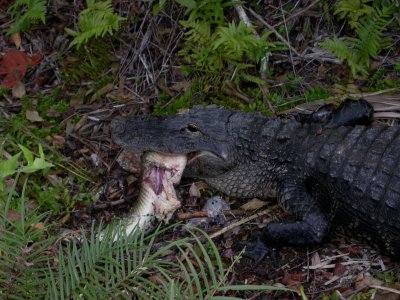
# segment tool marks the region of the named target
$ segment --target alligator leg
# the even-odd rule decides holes
[[[320,243],[328,231],[328,223],[326,217],[322,212],[317,203],[307,192],[306,188],[303,183],[295,179],[285,178],[278,191],[278,202],[295,216],[296,221],[290,221],[271,223],[267,224],[263,231],[262,238],[247,244],[245,255],[254,259],[258,263],[273,250],[283,246],[302,246],[316,244]]]
[[[344,100],[338,108],[331,116],[327,125],[330,126],[346,126],[365,125],[369,124],[373,115],[373,108],[370,103],[363,99],[357,101],[353,101],[349,99]]]
[[[372,119],[373,111],[373,107],[366,100],[362,99],[355,101],[349,99],[345,99],[337,108],[332,104],[328,104],[321,107],[309,115],[299,115],[299,120],[302,124],[307,123],[319,123],[322,125],[326,125],[331,127],[342,126],[368,125]]]

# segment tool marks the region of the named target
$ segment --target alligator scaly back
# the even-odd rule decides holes
[[[127,150],[141,152],[149,151],[185,155],[189,157],[184,176],[202,178],[212,186],[228,195],[239,197],[267,197],[273,191],[281,205],[294,216],[291,221],[268,223],[263,230],[263,250],[288,245],[300,246],[321,243],[330,231],[341,229],[346,233],[359,234],[391,256],[400,258],[400,128],[396,126],[338,126],[343,119],[351,121],[351,116],[341,114],[339,119],[333,123],[300,124],[294,120],[285,120],[270,118],[257,114],[239,112],[212,106],[208,107],[196,107],[183,114],[172,116],[143,116],[118,119],[112,125],[114,140]]]

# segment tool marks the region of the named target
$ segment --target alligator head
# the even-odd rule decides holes
[[[183,176],[200,178],[218,176],[233,167],[237,156],[234,151],[233,142],[228,132],[231,117],[238,113],[230,110],[221,109],[216,106],[209,106],[207,107],[196,107],[182,114],[170,116],[147,116],[122,117],[114,119],[111,124],[111,128],[113,139],[116,143],[122,146],[125,150],[137,153],[144,153],[148,151],[172,154],[185,154],[188,158],[188,163]]]

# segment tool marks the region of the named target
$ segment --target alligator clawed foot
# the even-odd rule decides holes
[[[275,263],[277,262],[278,258],[278,250],[274,247],[272,247],[266,244],[263,240],[261,236],[257,236],[254,240],[240,243],[241,248],[245,247],[243,254],[243,256],[251,259],[254,261],[255,265],[259,265],[264,259],[264,258],[269,256],[271,260]]]

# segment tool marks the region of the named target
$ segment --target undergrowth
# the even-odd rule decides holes
[[[47,6],[47,0],[17,0],[9,7],[8,12],[13,19],[14,17],[14,22],[12,26],[7,30],[7,34],[10,35],[30,29],[32,25],[40,21],[44,24],[45,23]]]
[[[67,85],[76,84],[85,81],[98,81],[103,79],[106,73],[110,71],[111,59],[110,54],[112,51],[111,42],[106,42],[102,39],[92,39],[90,44],[86,45],[85,47],[81,47],[70,52],[68,59],[62,58],[63,68],[61,71],[63,82]]]
[[[0,211],[0,298],[8,299],[96,299],[100,294],[102,298],[131,299],[137,297],[143,299],[224,299],[226,295],[242,291],[282,291],[295,293],[289,289],[267,286],[229,285],[233,267],[239,258],[234,259],[230,264],[224,263],[215,244],[205,233],[198,230],[189,233],[189,237],[163,243],[162,247],[154,245],[167,229],[160,230],[146,236],[142,233],[135,232],[129,236],[124,235],[122,229],[118,230],[112,225],[103,230],[101,226],[92,226],[89,235],[82,231],[79,240],[73,237],[60,239],[55,229],[50,226],[45,214],[40,214],[28,207],[25,191],[30,183],[28,176],[24,182],[22,191],[17,194],[15,182],[5,199]],[[12,200],[18,203],[15,209],[10,209]],[[115,233],[120,237],[114,242]],[[166,255],[173,259],[165,260]]]
[[[169,99],[170,105],[158,105],[155,110],[160,113],[167,113],[176,112],[178,108],[190,107],[194,104],[201,104],[208,97],[208,103],[217,102],[229,106],[233,98],[223,97],[223,86],[228,80],[239,86],[253,85],[258,89],[258,85],[266,85],[265,81],[259,78],[259,68],[261,60],[268,56],[271,51],[277,51],[284,48],[280,42],[270,41],[271,32],[266,31],[257,37],[255,29],[246,25],[242,22],[226,22],[225,11],[239,2],[218,0],[208,1],[192,0],[194,1],[176,1],[186,8],[186,20],[179,22],[185,29],[184,45],[178,53],[187,64],[181,68],[186,70],[186,76],[190,79],[192,84],[188,91],[174,99]],[[197,100],[191,102],[188,98],[189,94]],[[213,91],[208,91],[207,86],[213,87]],[[253,101],[258,103],[258,98]],[[242,107],[247,105],[242,103]]]
[[[347,20],[350,26],[354,29],[355,37],[348,37],[341,39],[335,37],[331,39],[327,39],[321,43],[322,47],[328,50],[337,56],[342,61],[347,63],[353,76],[359,74],[365,76],[369,75],[369,68],[371,64],[371,60],[376,58],[381,51],[391,46],[391,40],[384,36],[384,32],[388,27],[393,17],[393,6],[374,7],[367,5],[368,1],[340,0],[335,8],[335,13],[341,18]]]
[[[103,37],[107,34],[112,34],[119,30],[120,24],[125,19],[114,13],[111,0],[97,1],[99,0],[86,0],[87,8],[79,13],[79,17],[77,25],[78,29],[77,31],[67,28],[65,29],[67,33],[74,37],[69,46],[73,46],[79,49],[82,45],[87,44],[91,39]]]

